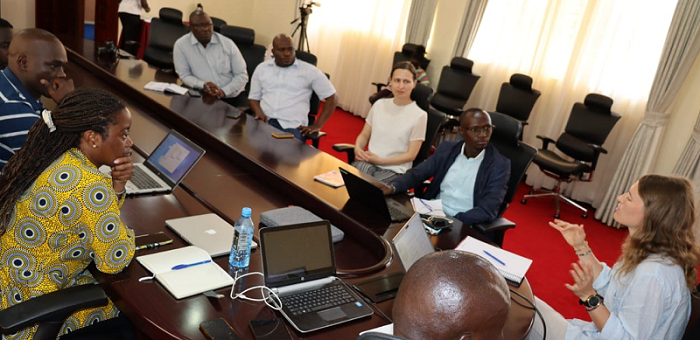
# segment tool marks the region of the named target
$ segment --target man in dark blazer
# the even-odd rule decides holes
[[[497,214],[505,196],[510,175],[510,160],[499,153],[495,147],[488,144],[494,127],[488,114],[481,109],[473,108],[463,112],[460,118],[460,132],[464,141],[448,141],[441,143],[435,153],[425,161],[382,188],[383,192],[387,195],[417,187],[426,180],[433,178],[425,193],[417,193],[417,196],[427,199],[441,198],[445,213],[458,219],[466,225],[490,222],[497,218]]]

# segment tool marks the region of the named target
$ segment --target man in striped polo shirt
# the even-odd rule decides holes
[[[27,29],[19,32],[13,37],[9,47],[8,67],[0,72],[0,171],[15,152],[21,148],[32,125],[39,119],[44,108],[41,102],[41,96],[50,97],[57,102],[74,89],[73,81],[67,78],[64,70],[68,61],[66,51],[59,39],[49,32],[39,29]]]

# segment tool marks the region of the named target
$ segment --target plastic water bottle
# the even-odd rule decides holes
[[[248,268],[250,259],[252,238],[254,231],[254,225],[252,219],[250,218],[251,214],[251,208],[245,206],[242,210],[242,215],[236,222],[234,226],[234,236],[229,261],[230,266],[236,269]]]

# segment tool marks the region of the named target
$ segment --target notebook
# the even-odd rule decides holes
[[[148,270],[155,275],[155,279],[167,289],[176,299],[180,299],[201,293],[207,291],[225,287],[233,284],[233,278],[217,264],[211,261],[209,254],[204,250],[194,246],[190,246],[137,257],[136,260],[140,263]],[[202,264],[192,265],[182,269],[173,270],[173,267],[180,265],[194,264],[199,263]]]
[[[469,252],[478,255],[492,263],[496,268],[505,278],[509,285],[519,287],[523,280],[525,275],[532,263],[532,260],[502,249],[484,242],[472,237],[466,237],[455,249]]]
[[[333,245],[331,239],[330,223],[325,220],[321,221],[292,225],[262,228],[260,232],[260,239],[265,285],[277,293],[282,301],[282,314],[289,323],[300,332],[305,333],[347,322],[373,314],[372,309],[359,299],[356,294],[339,279],[334,276],[336,272]]]
[[[413,212],[400,203],[390,198],[386,198],[380,189],[364,179],[347,171],[343,168],[339,168],[349,195],[350,199],[358,202],[373,210],[389,219],[393,222],[400,222],[408,220],[413,214]]]
[[[206,214],[166,220],[166,225],[188,243],[204,250],[212,257],[230,254],[234,231],[234,227],[216,214]],[[252,240],[251,249],[256,249],[257,243]]]
[[[204,154],[205,150],[201,148],[174,130],[171,130],[146,160],[142,163],[134,163],[134,176],[126,183],[126,191],[127,195],[132,195],[149,193],[170,192],[182,181],[187,174],[201,158]],[[104,173],[109,173],[109,167],[104,166],[99,169]]]

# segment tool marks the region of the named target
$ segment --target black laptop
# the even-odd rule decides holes
[[[356,201],[384,216],[394,222],[401,222],[410,219],[414,212],[402,204],[393,199],[385,197],[381,190],[373,184],[358,176],[351,173],[343,168],[339,168],[341,174],[343,178],[346,188],[351,200]]]
[[[281,313],[294,328],[303,333],[309,332],[343,323],[374,314],[373,310],[356,296],[357,295],[335,276],[336,270],[330,223],[325,220],[315,222],[283,226],[269,227],[260,229],[260,247],[262,251],[262,257],[265,285],[277,293],[282,303]],[[271,303],[276,304],[276,300],[271,299]]]

